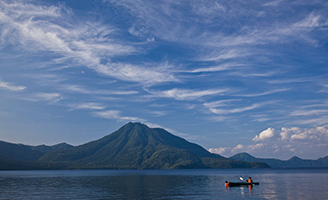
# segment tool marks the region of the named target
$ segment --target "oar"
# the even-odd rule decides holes
[[[243,183],[244,179],[241,177],[240,176],[240,181],[241,179]]]

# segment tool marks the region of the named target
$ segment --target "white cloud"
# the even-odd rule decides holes
[[[144,64],[143,66],[139,66],[130,64],[122,63],[114,63],[104,66],[105,65],[100,65],[97,67],[97,71],[101,72],[101,73],[115,77],[122,80],[128,81],[132,81],[141,83],[145,85],[151,85],[166,82],[177,82],[178,80],[174,75],[170,73],[170,68],[172,68],[173,67],[167,64],[168,63],[160,64],[155,64],[159,66],[156,67],[152,66],[149,65],[151,64]]]
[[[315,115],[328,113],[328,110],[327,109],[324,109],[320,110],[301,110],[295,111],[290,114],[290,116],[304,116]]]
[[[319,142],[328,141],[328,125],[323,125],[325,126],[318,126],[314,128],[306,129],[304,127],[304,129],[297,127],[287,128],[283,127],[280,134],[282,140],[297,141],[295,140],[311,141],[315,141]]]
[[[252,121],[263,122],[271,120],[270,119],[270,117],[266,114],[257,114],[249,116],[255,120]]]
[[[26,89],[26,87],[24,86],[16,86],[11,83],[2,81],[0,79],[0,88],[2,88],[12,91],[21,91]]]
[[[262,107],[265,104],[261,103],[256,103],[254,104],[253,104],[249,106],[237,108],[229,109],[222,109],[210,108],[210,111],[214,113],[219,115],[230,114],[239,113],[243,112],[248,111]]]
[[[56,102],[62,99],[61,94],[57,93],[38,93],[34,95],[38,100],[40,100],[51,101]]]
[[[223,94],[228,90],[224,89],[218,89],[200,90],[196,90],[182,89],[172,88],[174,89],[163,91],[147,91],[149,92],[157,97],[163,97],[172,98],[178,100],[194,100],[200,98],[204,96],[217,95],[221,95]]]
[[[166,111],[152,111],[148,112],[155,116],[157,117],[161,117],[166,115],[169,113]]]
[[[119,116],[121,112],[117,110],[106,110],[108,111],[94,112],[95,116],[103,118],[118,119],[119,119]]]
[[[203,61],[207,61],[224,62],[223,66],[228,65],[235,64],[231,66],[235,68],[238,67],[246,68],[244,67],[249,66],[249,64],[243,63],[241,61],[246,58],[261,54],[261,55],[265,54],[265,53],[258,50],[246,48],[241,46],[240,48],[229,47],[219,48],[215,48],[211,49],[212,51],[205,55],[199,60]]]
[[[250,145],[247,147],[247,151],[252,151],[256,150],[261,149],[265,146],[263,143],[258,143],[254,145]]]
[[[110,119],[114,119],[120,121],[134,121],[139,122],[146,121],[142,119],[137,117],[133,117],[123,116],[121,115],[121,111],[115,110],[108,110],[104,111],[94,112],[94,116],[102,118]]]
[[[248,152],[259,151],[257,150],[262,149],[266,146],[262,143],[257,143],[259,144],[250,145],[246,145],[238,144],[237,146],[233,147],[227,147],[211,148],[210,147],[209,152],[219,154],[228,157],[238,153],[244,152]]]
[[[237,146],[233,148],[233,151],[240,150],[244,148],[244,146],[240,144],[237,145]]]
[[[209,117],[210,120],[216,122],[223,122],[230,121],[234,120],[234,119],[230,117],[216,116],[213,116]]]
[[[102,110],[106,108],[106,107],[98,103],[88,102],[90,103],[82,103],[76,104],[72,104],[69,106],[73,109],[72,110],[82,109],[93,110]]]
[[[210,147],[209,152],[217,154],[224,154],[230,150],[230,148],[228,147],[220,147],[218,148],[211,148]]]
[[[33,95],[26,97],[22,98],[28,101],[36,102],[41,101],[45,101],[51,103],[55,103],[65,98],[59,93],[52,92],[48,93],[44,92],[39,92],[41,93],[34,93]]]
[[[237,101],[241,101],[238,99],[230,99],[226,100],[222,100],[211,102],[204,103],[204,106],[208,108],[213,108],[222,107],[230,105],[230,103],[236,102]]]
[[[297,127],[287,128],[283,127],[280,134],[282,140],[286,140],[292,142],[298,142],[296,141],[305,142],[317,142],[317,144],[328,141],[328,125],[324,125],[322,126],[318,126],[314,128],[301,128]]]
[[[237,153],[247,152],[257,157],[274,157],[282,159],[288,159],[293,156],[299,156],[303,158],[315,159],[319,155],[323,156],[327,156],[328,148],[328,125],[324,125],[311,128],[303,128],[295,127],[287,128],[283,127],[280,131],[274,130],[273,128],[269,128],[263,131],[258,135],[256,135],[253,139],[254,144],[240,144],[234,147],[226,147],[212,148],[211,151],[221,154],[225,156],[231,156]]]
[[[263,4],[263,6],[277,6],[284,0],[276,0]]]
[[[302,132],[304,133],[299,133],[291,135],[291,139],[306,139],[308,136],[306,132]]]
[[[85,94],[90,94],[107,95],[131,95],[140,93],[138,91],[126,90],[103,90],[99,89],[89,88],[79,85],[62,85],[61,88],[63,90],[76,93]]]
[[[304,28],[308,28],[312,29],[313,28],[322,27],[328,25],[328,21],[327,21],[324,19],[321,20],[322,17],[319,15],[314,13],[310,13],[310,15],[309,15],[301,21],[298,22],[294,24],[294,27]]]
[[[218,12],[225,12],[226,10],[226,8],[222,5],[215,1],[205,1],[207,2],[201,1],[191,1],[192,11],[199,16],[204,18],[205,20],[208,19],[212,19],[216,16]]]
[[[222,71],[235,70],[242,66],[246,65],[245,64],[235,63],[226,63],[224,64],[223,64],[216,66],[207,67],[195,69],[190,71],[185,71],[191,73],[210,72],[218,72]]]
[[[287,91],[290,90],[286,88],[282,88],[280,89],[275,89],[266,91],[261,93],[253,94],[241,94],[237,96],[248,97],[255,97],[268,95]]]
[[[242,103],[242,99],[230,99],[226,100],[222,100],[204,103],[205,108],[207,108],[213,113],[217,115],[228,115],[232,114],[241,113],[249,111],[256,109],[259,109],[265,106],[275,103],[276,102],[271,101],[261,102],[252,104],[248,106],[240,107],[239,107]]]
[[[301,125],[305,125],[305,124],[313,126],[317,126],[319,125],[326,124],[328,120],[328,117],[324,115],[320,115],[322,116],[312,117],[308,119],[299,120],[295,120],[295,123],[297,123]]]
[[[282,140],[284,140],[288,139],[289,131],[288,129],[283,127],[281,130],[280,135]]]
[[[269,128],[263,131],[258,135],[257,135],[251,140],[256,141],[260,141],[268,139],[273,137],[274,135],[274,128]]]

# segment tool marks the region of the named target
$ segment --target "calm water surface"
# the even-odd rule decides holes
[[[92,200],[113,199],[328,199],[328,169],[205,169],[198,169],[196,170],[56,170],[52,171],[48,170],[40,171],[0,171],[0,199],[71,199],[84,200],[88,199]],[[224,185],[225,180],[232,181],[239,181],[239,177],[248,178],[250,175],[254,181],[261,183],[251,188],[246,186],[242,187],[237,187],[225,188]]]

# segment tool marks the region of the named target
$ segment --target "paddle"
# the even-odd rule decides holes
[[[240,181],[241,179],[243,183],[244,179],[241,177],[240,176]]]

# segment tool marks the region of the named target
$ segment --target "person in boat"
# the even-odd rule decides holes
[[[251,178],[250,176],[247,182],[249,183],[253,183],[252,179]]]
[[[229,187],[229,182],[227,181],[225,181],[225,186],[226,188]]]

